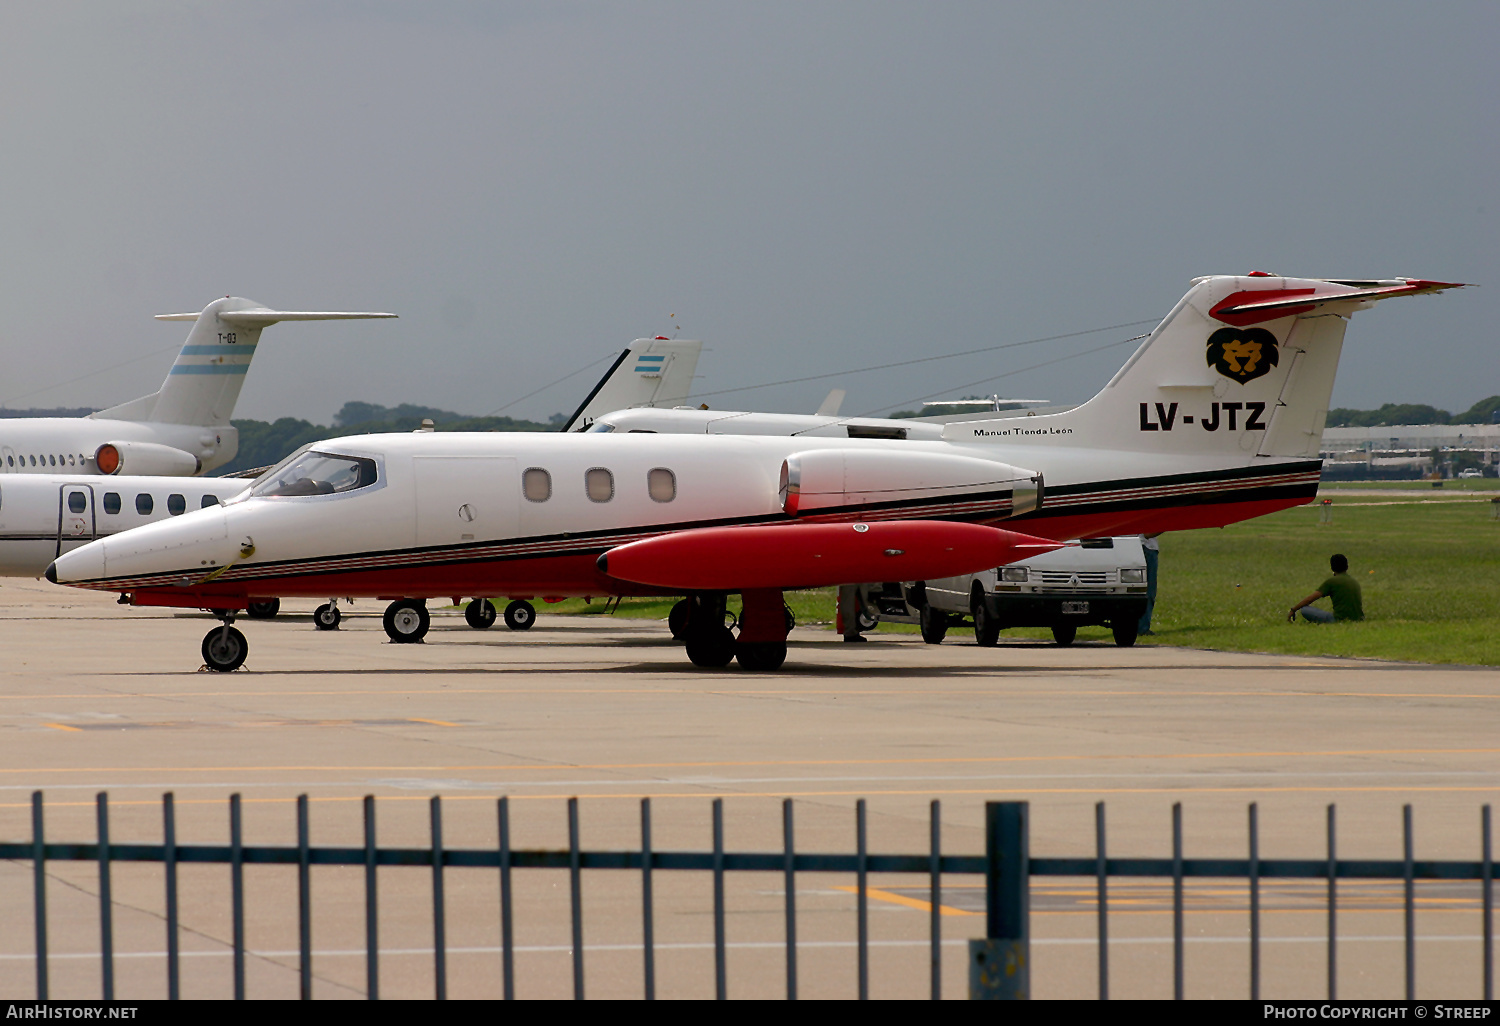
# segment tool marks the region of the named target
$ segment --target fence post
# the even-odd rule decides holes
[[[1029,999],[1029,853],[1028,802],[991,802],[986,804],[986,882],[987,938],[970,941],[970,999]]]

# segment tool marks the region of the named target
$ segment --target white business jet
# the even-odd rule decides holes
[[[263,328],[280,321],[337,320],[396,317],[392,313],[276,311],[242,298],[228,297],[212,302],[200,312],[157,315],[158,320],[195,322],[161,388],[156,393],[80,418],[0,418],[0,473],[26,473],[62,475],[120,474],[164,476],[195,476],[231,461],[237,453],[237,432],[229,421]]]
[[[1057,548],[1062,539],[1221,526],[1313,500],[1320,473],[1319,447],[1347,320],[1377,300],[1458,287],[1436,281],[1299,279],[1253,274],[1200,278],[1095,398],[1065,413],[949,424],[939,441],[637,433],[367,435],[332,439],[300,452],[262,477],[243,498],[64,552],[46,572],[53,582],[128,594],[134,604],[236,610],[261,595],[352,595],[399,599],[387,611],[388,630],[419,637],[427,628],[427,610],[415,599],[459,594],[688,595],[687,654],[696,665],[775,670],[787,656],[782,591],[863,581],[932,579],[991,568]],[[226,672],[242,665],[248,646],[227,612],[201,645],[208,667]],[[724,624],[726,595],[742,595],[738,638]]]

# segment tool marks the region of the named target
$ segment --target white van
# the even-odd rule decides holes
[[[1139,535],[1068,542],[1063,548],[996,569],[958,577],[902,584],[901,590],[906,606],[915,611],[925,642],[939,644],[950,627],[966,620],[973,624],[976,640],[982,647],[995,645],[1002,630],[1012,627],[1050,627],[1057,645],[1071,645],[1080,626],[1109,626],[1116,644],[1125,648],[1136,643],[1139,619],[1145,611],[1147,591],[1146,562]]]

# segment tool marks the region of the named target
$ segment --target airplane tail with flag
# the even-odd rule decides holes
[[[637,340],[624,350],[579,407],[563,426],[562,431],[585,431],[601,415],[625,409],[647,407],[669,407],[684,402],[690,393],[702,342],[694,340],[675,340],[659,338]]]
[[[209,304],[200,312],[156,315],[159,320],[195,322],[159,392],[92,414],[93,419],[138,421],[210,427],[228,425],[263,328],[280,321],[340,320],[396,317],[390,313],[360,312],[277,311],[241,297],[226,297]]]

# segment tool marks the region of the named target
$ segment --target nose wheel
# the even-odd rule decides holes
[[[394,602],[386,609],[383,619],[384,630],[394,643],[418,643],[422,641],[430,626],[430,617],[424,603],[420,600],[402,599]]]
[[[222,626],[214,628],[205,636],[201,648],[202,655],[207,668],[216,672],[231,672],[237,669],[244,663],[248,650],[247,642],[243,634],[235,628],[226,620]]]
[[[495,623],[497,616],[496,608],[488,599],[476,598],[465,607],[465,619],[470,627],[476,629],[488,629]]]
[[[313,622],[316,629],[322,631],[338,630],[341,619],[341,613],[335,602],[331,601],[316,608],[313,615]]]

